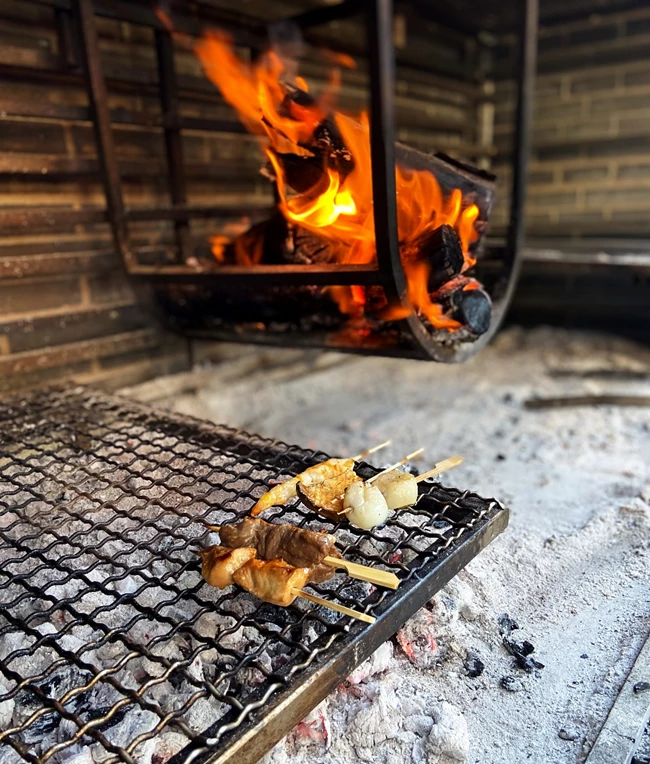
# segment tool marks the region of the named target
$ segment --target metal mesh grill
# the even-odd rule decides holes
[[[347,559],[393,571],[404,581],[397,591],[378,590],[340,574],[313,589],[320,595],[392,621],[387,632],[381,618],[371,627],[301,600],[284,609],[260,602],[240,589],[216,590],[203,583],[195,550],[215,541],[199,520],[220,524],[242,517],[275,479],[289,477],[328,455],[152,409],[94,390],[50,390],[0,403],[0,743],[16,760],[61,762],[77,751],[90,749],[95,760],[117,761],[168,760],[179,762],[224,756],[246,729],[253,729],[273,705],[288,698],[333,657],[360,639],[351,667],[404,622],[423,600],[413,595],[425,585],[427,598],[477,552],[507,521],[507,513],[494,501],[429,482],[416,508],[398,512],[389,524],[372,532],[328,524],[298,506],[272,509],[265,518],[336,532],[339,548]],[[276,728],[263,745],[270,746],[284,730]],[[375,470],[362,464],[360,474],[367,477]]]

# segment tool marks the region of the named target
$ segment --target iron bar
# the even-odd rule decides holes
[[[155,37],[162,111],[164,124],[164,132],[171,200],[173,205],[185,205],[187,201],[180,118],[180,106],[174,59],[174,50],[172,37],[168,30],[155,29]],[[187,261],[190,256],[190,229],[188,219],[173,221],[179,261]]]
[[[87,78],[88,91],[94,119],[93,124],[101,166],[108,214],[116,249],[121,256],[127,271],[134,262],[133,256],[129,250],[127,226],[122,195],[121,180],[111,125],[106,84],[104,78],[92,0],[76,0],[76,10],[81,31],[82,49]]]
[[[508,265],[509,277],[504,304],[507,305],[514,290],[519,273],[525,232],[525,217],[524,210],[526,191],[528,161],[531,147],[531,124],[536,72],[538,21],[538,0],[526,0],[521,9],[520,30],[518,38],[519,43],[517,93],[515,125],[509,224],[506,236],[506,268]],[[505,308],[501,315],[493,315],[495,330],[505,315]]]
[[[259,264],[254,266],[221,266],[203,270],[182,266],[147,266],[139,265],[131,268],[130,274],[136,278],[154,282],[162,282],[184,284],[195,284],[201,286],[223,286],[284,285],[288,286],[307,285],[325,286],[330,285],[357,285],[370,286],[382,283],[381,275],[375,265],[349,265],[343,266],[335,264],[301,265],[283,264],[277,265]]]
[[[395,66],[392,32],[393,9],[391,0],[373,0],[367,5],[369,67],[370,71],[370,133],[374,221],[377,261],[380,269],[386,276],[385,288],[388,299],[402,301],[406,291],[406,282],[401,263],[398,237],[395,168],[395,123],[394,112]]]
[[[303,30],[329,23],[332,21],[340,21],[362,12],[364,8],[364,3],[360,0],[344,0],[338,3],[316,7],[290,17],[289,21],[297,25]]]

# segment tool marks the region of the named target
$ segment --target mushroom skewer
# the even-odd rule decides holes
[[[202,559],[202,573],[207,583],[222,590],[232,584],[237,584],[264,601],[286,607],[294,602],[297,597],[302,597],[308,600],[369,623],[374,623],[376,619],[369,615],[304,592],[301,589],[308,583],[311,571],[309,567],[294,567],[280,559],[264,561],[257,558],[255,549],[249,548],[230,549],[220,546],[214,546],[199,552]]]
[[[297,495],[297,487],[299,483],[306,485],[318,484],[329,479],[346,474],[356,480],[360,479],[352,472],[355,462],[389,445],[392,441],[388,440],[350,458],[332,458],[308,468],[298,475],[273,487],[259,498],[250,513],[255,516],[273,506],[286,504],[289,500]]]
[[[310,530],[287,524],[271,524],[259,518],[246,517],[238,523],[219,526],[209,525],[210,530],[219,532],[223,545],[232,548],[254,548],[261,559],[270,560],[279,558],[296,567],[308,566],[312,568],[311,582],[321,582],[327,580],[333,576],[337,567],[343,569],[352,577],[395,590],[399,584],[399,579],[391,573],[344,560],[335,546],[335,537],[330,534]]]

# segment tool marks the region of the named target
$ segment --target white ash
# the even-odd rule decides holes
[[[427,720],[413,733],[396,710],[398,731],[375,750],[375,761],[432,762],[465,749],[452,746],[452,725],[443,725],[431,736],[435,718],[442,718],[446,702],[465,718],[469,748],[464,760],[484,764],[518,764],[526,760],[562,764],[583,762],[650,626],[647,602],[649,580],[650,408],[586,407],[530,411],[522,403],[530,397],[603,393],[650,395],[649,378],[615,378],[616,369],[650,369],[650,352],[646,347],[611,337],[547,329],[528,332],[512,329],[501,334],[493,345],[461,367],[349,356],[305,376],[305,353],[295,352],[296,364],[274,372],[274,384],[266,384],[266,370],[236,378],[228,363],[202,374],[197,392],[158,399],[158,403],[195,416],[229,424],[338,455],[350,455],[390,436],[394,443],[373,464],[389,463],[419,446],[426,446],[427,465],[458,452],[466,459],[461,467],[443,476],[442,484],[457,485],[501,500],[512,509],[510,528],[461,573],[427,611],[434,617],[431,631],[441,653],[431,666],[420,667],[411,662],[396,642],[393,664],[387,673],[335,692],[324,705],[331,728],[329,748],[315,741],[297,746],[293,732],[268,755],[267,762],[346,764],[360,758],[350,740],[353,715],[350,698],[360,703],[379,687],[397,681],[396,697],[419,703]],[[519,634],[535,646],[533,656],[546,667],[530,674],[518,668],[503,646],[497,618],[506,611],[520,624]],[[469,677],[464,666],[468,652],[478,656],[486,667],[478,677]],[[568,742],[557,735],[562,728],[578,731],[580,739]],[[251,351],[251,357],[273,360],[278,351]],[[510,677],[512,693],[501,683]],[[410,743],[398,736],[414,735]]]
[[[427,748],[430,760],[435,757],[442,762],[446,760],[465,761],[469,750],[469,741],[467,723],[465,717],[457,707],[443,700],[439,704],[434,712],[433,723],[427,742]]]
[[[0,703],[0,730],[7,729],[10,725],[14,711],[15,703],[12,697]],[[0,682],[0,696],[8,694],[9,688],[4,683]]]
[[[393,657],[393,643],[389,641],[384,643],[365,661],[356,668],[349,676],[346,681],[352,685],[357,685],[366,681],[372,677],[382,674],[389,670],[393,665],[392,661]]]

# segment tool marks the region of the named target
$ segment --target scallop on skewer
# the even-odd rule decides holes
[[[441,473],[462,463],[462,458],[458,456],[451,457],[435,465],[432,469],[417,477],[396,469],[398,465],[405,463],[412,455],[374,476],[364,483],[354,484],[346,489],[344,497],[344,513],[351,524],[362,529],[369,530],[382,524],[388,519],[391,510],[399,509],[415,504],[418,498],[418,483],[428,478]]]

